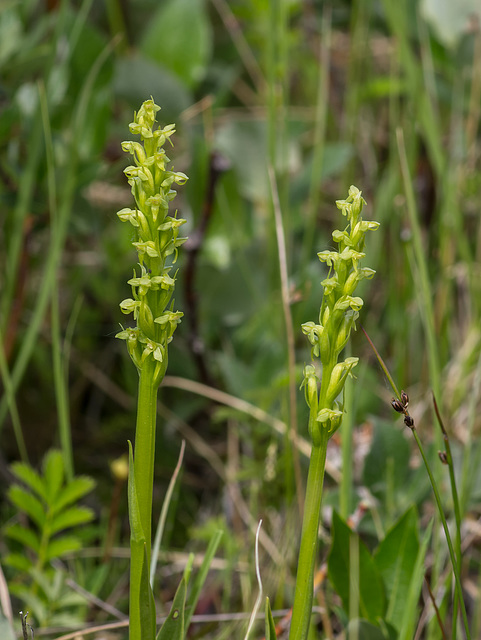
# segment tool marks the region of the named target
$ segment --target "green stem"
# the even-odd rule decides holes
[[[303,523],[294,600],[289,640],[304,640],[308,637],[313,599],[313,585],[318,543],[318,531],[320,519],[322,494],[328,438],[328,428],[321,428],[321,445],[312,447],[307,484]],[[311,416],[310,420],[315,420],[315,416]],[[320,428],[316,424],[314,428]]]
[[[152,502],[154,467],[156,420],[157,406],[157,396],[158,386],[154,380],[155,360],[151,357],[144,362],[140,375],[139,383],[137,417],[134,454],[135,470],[135,481],[141,522],[145,537],[148,554],[150,560],[151,534]]]
[[[152,502],[155,448],[156,418],[158,384],[154,377],[156,361],[152,357],[148,357],[144,362],[141,370],[139,379],[138,400],[134,455],[134,472],[135,484],[140,521],[145,539],[146,558],[147,566],[144,570],[144,575],[148,576],[150,571]],[[144,562],[144,546],[139,544],[135,539],[131,538],[131,561],[130,572],[131,578],[129,608],[130,621],[129,626],[129,640],[142,640],[142,634],[140,604],[142,567]]]

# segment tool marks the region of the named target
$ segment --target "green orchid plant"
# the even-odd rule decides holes
[[[313,582],[317,551],[322,492],[328,440],[340,426],[343,415],[343,391],[346,379],[358,362],[358,358],[351,357],[339,362],[339,356],[346,345],[363,304],[363,300],[353,295],[359,282],[374,277],[374,270],[359,265],[364,256],[365,232],[378,229],[380,223],[362,220],[362,207],[366,204],[359,189],[351,185],[347,200],[339,200],[335,203],[349,222],[343,231],[337,230],[332,233],[333,240],[338,244],[338,251],[323,251],[318,254],[319,259],[329,267],[328,277],[321,283],[324,289],[318,324],[311,322],[304,323],[301,328],[311,344],[311,358],[315,364],[306,365],[302,384],[309,409],[309,432],[312,442],[301,541],[290,635],[290,640],[304,640],[308,637],[313,597]]]
[[[150,640],[155,638],[155,606],[149,581],[151,548],[152,493],[153,485],[157,401],[158,388],[166,372],[168,361],[168,346],[183,314],[175,310],[172,298],[175,286],[176,274],[171,271],[177,257],[179,248],[187,239],[179,236],[179,228],[186,220],[169,215],[169,203],[177,196],[172,184],[182,185],[188,179],[186,175],[168,168],[169,159],[163,147],[175,132],[175,125],[155,128],[156,114],[160,109],[151,98],[142,104],[129,127],[131,133],[140,136],[140,141],[127,141],[122,143],[122,149],[133,157],[134,164],[124,169],[135,200],[135,208],[125,208],[118,212],[120,220],[130,222],[135,231],[135,239],[132,243],[138,254],[139,269],[128,282],[132,288],[132,297],[121,301],[120,308],[124,314],[133,314],[136,323],[135,327],[123,329],[116,337],[126,341],[128,352],[139,373],[138,405],[134,452],[130,443],[129,482],[129,515],[131,530],[130,611],[129,640]]]

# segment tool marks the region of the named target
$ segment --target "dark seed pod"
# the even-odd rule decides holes
[[[392,406],[395,411],[399,413],[404,413],[404,407],[400,401],[398,399],[392,398],[391,403]]]
[[[407,393],[403,390],[401,392],[401,402],[405,409],[406,408],[407,408],[409,404],[409,398]]]
[[[409,415],[406,415],[404,419],[404,421],[405,425],[412,429],[414,426],[414,422],[413,418]]]
[[[442,463],[442,464],[447,465],[448,463],[447,455],[445,451],[438,451],[438,455],[440,460]]]

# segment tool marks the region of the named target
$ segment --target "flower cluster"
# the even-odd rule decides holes
[[[343,413],[343,403],[337,399],[343,390],[346,379],[358,362],[358,358],[350,357],[342,362],[338,362],[339,354],[345,346],[363,305],[363,299],[352,296],[359,281],[372,278],[375,271],[367,267],[361,268],[359,262],[365,255],[363,251],[366,231],[378,229],[379,223],[370,221],[364,221],[361,216],[362,208],[365,203],[360,191],[351,185],[347,200],[340,200],[335,203],[349,222],[344,231],[335,230],[331,236],[338,245],[338,251],[323,251],[317,254],[320,260],[330,266],[328,277],[321,283],[324,289],[318,324],[307,322],[302,325],[302,331],[308,338],[312,347],[311,356],[313,360],[318,359],[322,366],[322,376],[320,386],[314,365],[307,365],[304,370],[304,385],[307,404],[315,415],[315,420],[310,422],[310,431],[314,443],[318,442],[320,437],[319,430],[320,426],[327,428],[330,436],[340,425]]]
[[[180,227],[186,220],[177,218],[177,213],[169,217],[169,204],[177,194],[171,187],[174,183],[180,185],[184,184],[188,178],[185,174],[169,170],[167,166],[170,161],[162,147],[175,131],[175,125],[169,125],[164,128],[154,128],[157,113],[160,109],[151,98],[143,103],[138,113],[134,113],[134,121],[129,126],[131,133],[140,135],[141,142],[127,141],[122,143],[122,149],[132,155],[135,164],[124,169],[135,200],[136,209],[124,208],[117,214],[122,221],[128,221],[135,228],[135,240],[132,244],[137,250],[140,270],[128,282],[132,288],[132,297],[122,301],[120,305],[122,312],[126,314],[133,313],[138,326],[123,330],[115,336],[126,341],[129,353],[139,372],[146,361],[155,360],[154,379],[159,385],[167,367],[167,347],[183,314],[173,310],[171,299],[175,285],[175,274],[169,274],[177,258],[178,249],[187,239],[178,236]]]

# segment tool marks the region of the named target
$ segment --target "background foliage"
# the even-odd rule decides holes
[[[78,551],[64,549],[32,584],[14,563],[2,567],[13,598],[29,584],[48,601],[49,580],[61,575],[54,602],[64,596],[65,578],[76,596],[66,603],[71,625],[126,617],[128,532],[125,483],[121,458],[133,433],[137,374],[122,343],[114,340],[134,263],[128,229],[119,223],[115,212],[132,202],[123,172],[127,162],[120,148],[135,109],[150,95],[162,106],[161,123],[177,122],[173,166],[191,177],[176,201],[191,241],[180,259],[176,306],[186,314],[171,346],[168,375],[161,391],[154,512],[158,513],[184,437],[187,443],[182,480],[171,504],[155,589],[159,602],[167,603],[175,591],[186,551],[203,552],[215,528],[225,532],[197,613],[250,612],[255,598],[253,547],[257,519],[264,517],[261,562],[264,585],[274,609],[291,606],[300,521],[296,463],[305,477],[307,446],[291,447],[284,428],[297,422],[299,435],[306,440],[307,409],[298,388],[310,348],[300,331],[301,322],[316,320],[325,270],[315,253],[331,246],[331,231],[340,225],[334,200],[345,197],[350,183],[358,185],[368,203],[367,217],[382,224],[369,241],[369,265],[378,270],[374,281],[362,285],[362,322],[400,386],[409,391],[411,411],[425,444],[430,442],[449,517],[453,515],[448,480],[435,455],[442,442],[432,413],[431,390],[435,394],[452,441],[463,517],[464,583],[475,638],[480,636],[478,521],[480,514],[479,386],[481,366],[480,192],[481,18],[476,3],[466,0],[450,18],[451,3],[433,0],[327,2],[247,0],[84,1],[10,0],[0,7],[0,263],[0,308],[2,396],[0,403],[1,555],[21,553],[25,543],[30,564],[35,564],[35,547],[11,531],[28,530],[30,513],[5,491],[19,479],[17,460],[39,469],[47,451],[60,447],[67,486],[88,474],[97,484],[84,501],[95,514],[94,523],[77,529]],[[393,419],[389,388],[360,330],[352,340],[351,353],[361,358],[342,433],[330,444],[322,555],[326,561],[331,544],[342,544],[345,525],[331,509],[352,520],[373,568],[384,574],[387,532],[408,531],[412,559],[423,544],[432,509],[430,489],[405,429]],[[328,575],[319,596],[329,611],[323,615],[318,637],[334,637],[349,624],[349,592],[337,580],[331,552]],[[423,566],[449,629],[449,597],[444,598],[446,552],[435,522]],[[419,598],[403,585],[421,637],[440,637],[426,587]],[[196,623],[193,633],[218,638],[244,634],[246,621]],[[285,234],[288,280],[283,302],[279,240],[274,211],[278,199]],[[50,619],[43,608],[32,622],[37,628]],[[34,606],[14,599],[14,610]],[[46,625],[42,629],[52,637],[61,633]],[[287,339],[291,315],[294,342]],[[396,627],[398,607],[389,618]]]

